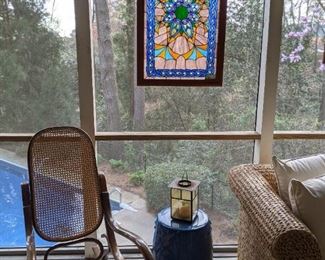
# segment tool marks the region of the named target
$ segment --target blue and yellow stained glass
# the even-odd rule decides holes
[[[146,0],[146,71],[147,77],[190,78],[204,78],[215,75],[216,71],[215,65],[216,61],[215,51],[216,52],[217,9],[218,0]]]

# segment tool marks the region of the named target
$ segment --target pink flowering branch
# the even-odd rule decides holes
[[[295,42],[296,43],[294,49],[289,52],[288,54],[284,53],[281,54],[281,62],[297,63],[301,61],[302,60],[301,55],[305,48],[304,49],[303,43],[305,38],[311,35],[313,26],[311,17],[301,16],[299,22],[299,29],[295,31],[291,31],[287,34],[284,36],[288,39]],[[322,10],[325,11],[325,9],[323,5],[316,4],[313,9],[313,13],[312,17],[317,20],[320,20],[320,26],[321,26],[325,25],[325,20],[320,18],[322,18]],[[319,68],[320,71],[324,71],[325,67],[324,62],[321,62],[321,64]]]
[[[321,64],[319,68],[320,71],[324,72],[325,70],[325,63],[321,63]]]
[[[285,35],[286,38],[296,40],[299,44],[287,55],[283,53],[281,57],[281,61],[284,62],[288,61],[291,63],[296,63],[300,61],[301,59],[301,55],[300,57],[301,52],[305,49],[302,43],[305,37],[309,35],[311,31],[311,28],[308,20],[307,17],[301,17],[300,22],[301,20],[302,29],[298,31],[292,31]]]
[[[323,10],[324,12],[325,10],[325,5],[322,5],[324,4],[320,1],[322,0],[317,0],[317,1],[319,5]]]

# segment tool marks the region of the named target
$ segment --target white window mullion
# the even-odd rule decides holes
[[[96,130],[95,115],[95,104],[94,99],[95,95],[93,75],[93,67],[92,50],[90,14],[90,9],[88,0],[75,0],[76,33],[77,51],[78,74],[79,84],[79,100],[80,116],[81,128],[87,132],[95,145],[95,134]]]
[[[255,140],[254,155],[254,163],[270,163],[272,155],[272,148],[276,103],[276,96],[278,80],[278,76],[280,56],[281,34],[283,10],[284,0],[265,0],[264,9],[264,22],[261,57],[258,100],[256,122],[256,130],[261,136],[260,140]]]
[[[80,119],[81,129],[87,132],[95,147],[95,135],[96,131],[95,112],[95,104],[94,100],[95,94],[94,88],[93,71],[92,46],[91,35],[90,8],[88,0],[74,0],[75,8],[76,32],[78,74],[79,99]],[[89,243],[85,243],[85,258],[94,258],[98,253],[98,249]],[[92,237],[97,237],[96,231],[89,236]]]

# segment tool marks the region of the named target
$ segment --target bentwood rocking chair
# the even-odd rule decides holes
[[[132,241],[138,248],[146,260],[152,260],[153,256],[149,248],[141,238],[134,234],[121,228],[112,217],[110,204],[104,175],[98,175],[94,149],[91,141],[88,135],[80,129],[72,127],[55,127],[42,130],[33,137],[29,145],[28,154],[29,183],[22,184],[22,188],[27,248],[27,259],[32,260],[36,259],[34,236],[34,229],[41,238],[57,243],[46,251],[44,258],[46,260],[51,252],[59,247],[86,242],[92,242],[98,244],[99,252],[95,259],[103,259],[108,254],[100,240],[87,236],[98,229],[104,218],[106,233],[102,237],[106,237],[110,251],[116,260],[124,259],[117,246],[115,232]]]

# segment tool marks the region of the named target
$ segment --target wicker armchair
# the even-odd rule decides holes
[[[132,241],[143,255],[145,260],[153,260],[152,253],[144,241],[136,235],[120,227],[112,217],[109,196],[104,175],[98,175],[94,149],[91,141],[87,134],[80,129],[72,127],[56,127],[42,130],[33,137],[29,145],[28,154],[29,183],[22,184],[22,189],[25,223],[27,251],[27,260],[36,260],[34,237],[34,230],[45,240],[58,243],[46,250],[44,258],[46,260],[51,252],[59,247],[85,242],[92,242],[97,244],[100,251],[96,259],[103,259],[107,254],[100,240],[87,236],[97,230],[103,219],[107,230],[104,235],[115,260],[124,260],[116,244],[115,232]]]
[[[298,219],[294,215],[286,204],[282,201],[278,195],[278,190],[273,168],[268,165],[254,165],[253,164],[236,166],[230,170],[229,179],[230,186],[241,204],[238,249],[238,260],[245,260],[278,259],[321,259],[320,250],[316,238],[306,226]]]

